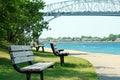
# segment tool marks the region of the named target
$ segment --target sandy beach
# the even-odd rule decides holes
[[[70,52],[68,53],[73,54],[71,56],[83,58],[87,60],[92,63],[94,68],[95,68],[97,75],[98,73],[99,79],[100,80],[120,80],[120,55],[105,54],[95,53],[84,52],[80,51],[72,50],[65,50],[65,52]],[[48,52],[52,52],[50,48],[45,48],[45,51]],[[76,55],[73,55],[74,54]]]

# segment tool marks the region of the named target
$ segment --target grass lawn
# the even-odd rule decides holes
[[[66,56],[65,58],[65,62],[64,66],[60,67],[59,57],[53,55],[53,53],[43,52],[38,52],[34,51],[35,58],[35,62],[48,62],[50,61],[55,62],[54,68],[51,68],[44,70],[44,80],[98,80],[97,74],[96,73],[93,67],[92,68],[92,64],[87,61],[88,60],[83,59],[70,56]],[[1,49],[0,47],[0,80],[26,80],[26,78],[25,74],[22,74],[15,71],[12,66],[11,63],[8,51],[4,49]],[[32,74],[32,80],[39,80],[39,75],[37,74]]]

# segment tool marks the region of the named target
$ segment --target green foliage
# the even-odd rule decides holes
[[[109,36],[109,40],[111,41],[115,41],[117,37],[117,35],[111,34]]]
[[[43,18],[43,14],[44,15],[40,10],[44,8],[45,4],[42,0],[32,0],[34,1],[30,0],[1,0],[0,3],[0,37],[1,35],[0,40],[6,40],[10,42],[16,42],[20,43],[19,42],[23,44],[22,40],[23,41],[27,39],[24,38],[36,37],[37,39],[41,34],[43,30],[44,29],[48,29],[48,23],[46,22],[42,22]]]

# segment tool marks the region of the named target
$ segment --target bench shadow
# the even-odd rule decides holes
[[[64,67],[69,68],[73,68],[77,67],[84,68],[91,67],[91,65],[89,66],[87,66],[83,64],[78,64],[78,65],[74,63],[69,63],[65,62],[63,66]],[[60,63],[59,62],[59,64],[60,64]]]

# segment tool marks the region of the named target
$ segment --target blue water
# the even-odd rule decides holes
[[[57,43],[57,48],[64,49],[76,50],[81,51],[89,52],[96,53],[102,53],[111,54],[120,55],[120,43],[118,42],[92,42],[94,43],[90,42],[92,43]],[[50,48],[50,45],[48,44],[46,44],[44,45]]]

